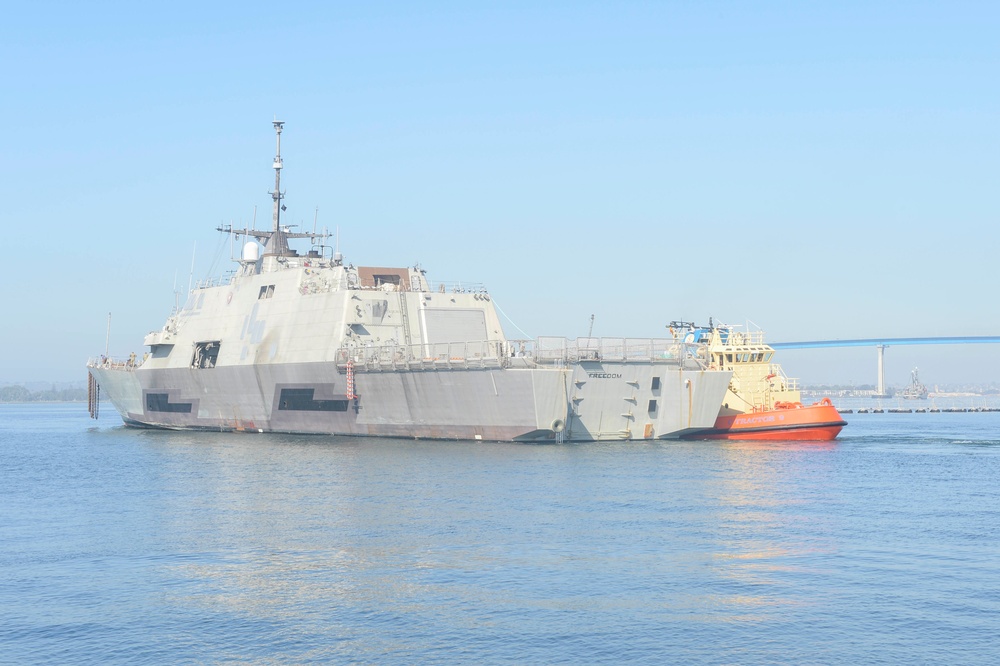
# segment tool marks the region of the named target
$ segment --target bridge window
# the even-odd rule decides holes
[[[654,416],[657,408],[657,400],[653,399],[649,400],[648,407],[648,413]]]
[[[661,380],[660,377],[653,377],[652,379],[651,386],[651,390],[655,391],[660,389],[660,384]]]

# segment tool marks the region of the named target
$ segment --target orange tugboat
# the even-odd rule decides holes
[[[732,326],[711,324],[706,328],[683,322],[672,322],[669,327],[673,335],[686,341],[706,343],[711,368],[731,370],[733,374],[730,386],[713,428],[686,435],[690,439],[828,441],[836,438],[846,423],[828,397],[808,406],[802,403],[796,380],[787,377],[779,365],[771,362],[775,350],[765,343],[763,330],[738,331]]]

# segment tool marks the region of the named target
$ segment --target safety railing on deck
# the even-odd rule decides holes
[[[348,361],[352,362],[355,371],[382,371],[409,370],[493,368],[506,367],[510,358],[505,344],[501,342],[456,342],[448,343],[401,345],[391,344],[376,346],[361,345],[342,347],[337,352],[337,364],[342,371],[346,370]]]
[[[337,364],[341,371],[346,371],[348,362],[352,363],[355,371],[375,371],[502,368],[514,366],[525,367],[572,364],[584,361],[659,363],[691,369],[706,369],[707,349],[705,345],[685,343],[672,339],[582,338],[575,340],[553,337],[542,337],[534,340],[485,341],[403,345],[392,344],[377,346],[360,345],[340,347],[337,354]]]
[[[723,328],[718,330],[723,345],[735,347],[763,346],[766,344],[764,340],[764,331],[758,329],[742,331],[729,328]]]
[[[785,374],[780,365],[772,364],[770,367],[770,372],[779,377],[784,385],[784,390],[792,391],[796,391],[800,390],[797,378],[790,378]]]
[[[118,370],[131,371],[141,366],[145,358],[140,359],[132,356],[125,360],[102,356],[100,357],[93,357],[88,360],[87,367],[94,368],[100,368]]]
[[[591,361],[662,363],[694,368],[706,368],[708,361],[707,346],[703,344],[687,343],[671,338],[595,338],[587,337],[574,340],[555,337],[539,337],[535,346],[534,359],[540,363],[549,363]]]

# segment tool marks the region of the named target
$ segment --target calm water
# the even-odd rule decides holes
[[[684,442],[551,445],[453,443],[149,432],[124,429],[108,405],[99,423],[88,420],[83,405],[0,405],[0,663],[713,663],[996,663],[1000,648],[1000,413],[851,415],[841,439],[830,445]]]

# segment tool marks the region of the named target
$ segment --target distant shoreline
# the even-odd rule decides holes
[[[87,402],[87,390],[83,388],[73,388],[59,389],[55,388],[33,391],[21,385],[9,385],[0,387],[0,403],[7,403],[16,404],[38,402]]]
[[[82,404],[87,402],[86,399],[48,400],[0,400],[0,404]],[[102,399],[102,403],[104,403],[105,399]]]

